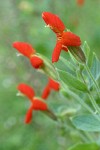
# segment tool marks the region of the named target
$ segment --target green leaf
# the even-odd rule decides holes
[[[97,119],[98,116],[96,114],[95,116],[90,114],[85,115],[87,114],[82,114],[84,115],[75,116],[71,118],[71,120],[74,126],[78,129],[85,131],[93,132],[97,132],[100,131],[100,120]]]
[[[100,147],[95,143],[90,143],[88,144],[77,144],[77,145],[73,147],[68,149],[69,150],[99,150]]]
[[[91,69],[92,74],[95,80],[99,79],[100,75],[100,62],[95,53],[93,53],[93,57],[94,55],[93,59],[93,63]]]
[[[60,60],[71,70],[75,72],[76,68],[76,65],[75,64],[73,65],[74,64],[70,61],[61,56],[60,55]]]
[[[60,79],[68,86],[76,89],[82,91],[87,91],[87,88],[85,84],[73,76],[67,72],[57,69],[57,70],[59,74]]]
[[[100,62],[95,53],[91,51],[86,41],[85,40],[83,47],[84,51],[86,56],[87,64],[95,80],[98,80],[100,76]],[[90,88],[93,84],[92,80],[88,77]]]
[[[93,58],[93,54],[91,50],[90,52],[90,47],[88,45],[86,41],[85,40],[83,47],[83,49],[85,53],[86,57],[86,61],[89,68],[92,66]]]

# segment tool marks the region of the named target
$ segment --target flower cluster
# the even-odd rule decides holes
[[[30,86],[24,83],[20,83],[17,88],[20,93],[24,95],[30,100],[31,104],[31,105],[26,114],[25,123],[30,123],[32,119],[32,114],[33,110],[35,110],[44,112],[48,115],[54,120],[56,120],[57,119],[53,112],[49,110],[49,109],[46,103],[45,104],[45,99],[47,99],[50,94],[51,90],[59,91],[60,87],[60,86],[59,82],[56,81],[50,77],[49,76],[49,80],[45,88],[44,89],[41,97],[36,97],[35,94],[34,89]],[[21,54],[29,59],[30,59],[30,61],[32,65],[35,69],[44,69],[45,64],[43,59],[38,56],[38,54],[37,54],[35,49],[28,43],[24,42],[14,42],[13,45],[14,48],[18,50],[17,51],[21,53]]]
[[[34,48],[29,43],[23,42],[18,42],[18,41],[13,43],[13,47],[19,52],[23,55],[28,58],[32,66],[36,69],[40,69],[48,75],[48,82],[43,91],[41,97],[36,97],[33,88],[28,85],[24,83],[19,84],[18,87],[18,91],[24,95],[29,99],[31,103],[30,107],[27,112],[25,122],[27,123],[31,122],[32,118],[32,114],[33,110],[39,110],[43,112],[46,112],[51,118],[55,120],[57,119],[53,112],[49,110],[48,106],[45,101],[47,99],[51,92],[51,90],[58,91],[61,89],[60,84],[59,84],[57,75],[56,70],[52,64],[53,62],[57,62],[59,59],[60,54],[62,50],[68,52],[68,49],[74,56],[78,56],[76,57],[83,62],[85,62],[85,57],[80,46],[81,46],[81,42],[80,37],[69,31],[65,31],[66,28],[64,24],[58,16],[49,12],[43,12],[42,15],[42,17],[45,22],[50,29],[56,34],[57,40],[56,45],[53,52],[52,57],[52,63],[46,58],[40,54],[38,54]]]

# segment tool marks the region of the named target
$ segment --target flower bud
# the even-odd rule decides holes
[[[77,46],[71,47],[70,45],[68,48],[71,53],[75,58],[75,59],[81,63],[85,64],[86,62],[86,58],[84,53],[81,47]]]

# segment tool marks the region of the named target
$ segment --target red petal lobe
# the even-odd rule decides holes
[[[47,99],[50,93],[50,87],[47,85],[43,91],[42,96],[43,99]]]
[[[32,119],[32,115],[33,107],[32,105],[27,112],[26,114],[25,121],[26,124],[30,123]]]
[[[49,25],[52,30],[56,33],[62,33],[65,29],[65,25],[64,24],[58,16],[50,12],[43,12],[42,15],[42,17],[46,24]]]
[[[49,80],[49,84],[50,88],[54,89],[55,91],[59,91],[60,87],[60,84],[56,81],[50,78]]]
[[[81,41],[79,36],[76,35],[71,32],[64,32],[62,36],[62,44],[66,46],[80,46],[81,45]]]
[[[33,101],[33,108],[34,110],[38,110],[43,111],[48,110],[47,104],[44,102],[40,100],[35,98]]]
[[[29,58],[31,55],[35,53],[35,51],[30,44],[29,44],[25,42],[14,42],[13,45],[13,47],[19,51],[20,53]]]
[[[43,64],[43,60],[37,56],[32,56],[30,59],[30,61],[33,67],[36,69],[40,68]]]
[[[31,87],[24,83],[22,83],[18,85],[17,89],[23,94],[27,97],[32,101],[33,97],[34,97],[35,93],[32,87]]]
[[[62,44],[59,42],[58,41],[53,51],[52,58],[52,63],[57,62],[59,60],[60,52],[61,54]]]

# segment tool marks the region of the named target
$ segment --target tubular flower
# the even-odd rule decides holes
[[[60,84],[56,81],[50,78],[49,79],[47,86],[44,88],[43,94],[42,92],[42,97],[43,99],[47,99],[51,91],[52,90],[59,91],[60,87]]]
[[[35,69],[41,68],[42,64],[43,66],[43,61],[40,57],[36,55],[36,52],[34,48],[32,48],[32,47],[29,43],[23,42],[14,42],[13,45],[14,48],[16,49],[23,55],[30,59],[30,62]]]
[[[46,111],[44,112],[49,114],[50,117],[50,111],[51,113],[51,115],[52,119],[56,120],[56,119],[55,115],[49,110],[47,104],[42,100],[44,99],[35,97],[35,93],[33,89],[33,88],[28,85],[24,83],[20,83],[22,84],[19,84],[17,88],[19,92],[20,92],[24,95],[31,101],[31,105],[26,114],[25,121],[25,123],[30,123],[32,119],[32,114],[33,110],[36,111]]]
[[[51,77],[55,79],[56,79],[56,75],[57,77],[55,69],[52,64],[51,61],[44,56],[40,54],[37,54],[35,50],[34,49],[30,44],[23,42],[14,42],[13,45],[14,48],[23,55],[27,57],[30,61],[30,62],[33,67],[33,68],[37,69],[41,69],[41,73],[42,72]]]
[[[31,105],[29,109],[26,114],[25,123],[27,123],[31,122],[32,118],[32,111],[34,110],[38,110],[43,111],[48,110],[47,104],[42,101],[40,97],[40,100],[39,98],[35,98],[35,93],[33,89],[33,88],[28,85],[24,83],[22,83],[18,85],[17,89],[28,98],[29,98],[30,102],[31,100]]]
[[[81,6],[84,4],[85,0],[76,0],[78,5]]]
[[[59,55],[60,57],[61,50],[63,50],[67,52],[68,52],[68,49],[69,51],[71,46],[71,50],[75,47],[80,47],[81,43],[80,37],[69,31],[65,31],[67,32],[63,31],[65,30],[65,26],[58,16],[49,12],[43,12],[42,15],[43,20],[44,20],[48,27],[49,27],[56,33],[57,39],[56,45],[53,52],[52,57],[52,61],[53,63],[58,61],[59,59]],[[76,52],[78,50],[80,50],[76,48]],[[82,55],[85,55],[83,53],[82,53]],[[80,56],[78,56],[79,57],[80,59]],[[78,55],[78,53],[76,54]],[[83,57],[85,56],[83,56],[81,56]],[[84,61],[85,63],[85,60]]]

